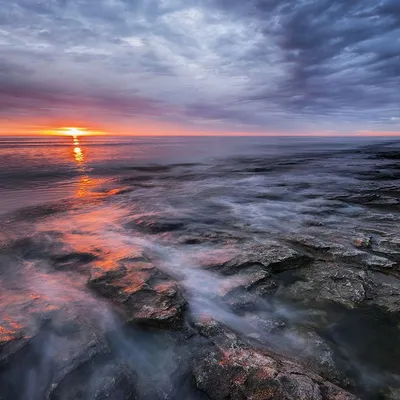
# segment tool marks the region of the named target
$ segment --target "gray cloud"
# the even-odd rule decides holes
[[[34,115],[38,109],[51,113],[71,112],[82,107],[101,114],[102,118],[119,116],[135,120],[138,116],[156,120],[175,121],[186,126],[214,126],[219,129],[276,132],[334,131],[351,133],[360,130],[400,130],[400,3],[396,0],[262,0],[137,0],[44,0],[40,2],[30,0],[0,1],[0,108],[0,116]]]

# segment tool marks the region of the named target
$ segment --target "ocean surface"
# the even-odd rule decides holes
[[[73,398],[59,394],[52,396],[49,387],[60,385],[66,375],[52,373],[58,368],[63,371],[66,354],[74,358],[93,338],[114,332],[111,347],[114,361],[122,359],[138,373],[138,398],[203,398],[198,392],[176,382],[176,367],[186,357],[189,344],[181,345],[162,332],[143,333],[140,329],[126,333],[113,301],[88,289],[86,280],[98,270],[108,270],[140,249],[183,291],[191,317],[208,315],[248,339],[279,353],[294,356],[307,348],[305,358],[320,356],[313,340],[296,333],[300,328],[319,333],[342,374],[356,371],[353,392],[371,399],[390,385],[398,384],[400,347],[400,323],[393,315],[372,319],[360,309],[314,306],[275,300],[245,311],[225,306],[220,292],[245,278],[225,276],[203,268],[212,259],[225,259],[245,243],[290,242],[294,236],[312,237],[344,251],[353,251],[357,237],[388,238],[393,242],[400,236],[399,192],[399,165],[400,141],[392,138],[158,137],[128,137],[84,136],[76,138],[66,137],[1,137],[0,143],[0,344],[23,338],[35,338],[47,320],[59,321],[60,331],[47,333],[46,340],[10,366],[3,367],[0,354],[0,369],[5,368],[0,379],[0,398],[13,399]],[[254,316],[265,322],[283,319],[290,330],[277,336],[252,323]],[[283,274],[275,279],[282,292],[299,278]],[[79,334],[59,333],[69,331],[64,322],[79,321]],[[387,259],[399,263],[396,248]],[[387,256],[380,249],[373,256]]]
[[[159,175],[176,166],[179,174],[179,164],[188,164],[182,166],[183,172],[189,171],[203,173],[214,167],[216,173],[219,166],[225,169],[240,167],[240,157],[246,162],[254,161],[267,163],[272,171],[277,163],[277,171],[285,172],[289,176],[297,173],[296,169],[304,168],[302,160],[314,163],[320,161],[321,175],[330,171],[330,164],[343,154],[348,162],[352,159],[362,161],[352,150],[367,148],[376,144],[385,146],[398,145],[393,139],[383,138],[328,138],[224,137],[133,137],[83,136],[75,139],[69,136],[43,136],[39,137],[0,137],[0,212],[5,213],[22,207],[68,197],[75,197],[94,190],[107,182],[111,184],[122,177],[129,177],[134,167],[167,166],[164,170],[148,174],[156,181]]]

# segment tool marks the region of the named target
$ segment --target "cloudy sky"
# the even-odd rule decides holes
[[[114,133],[173,133],[322,134],[359,134],[375,132],[400,133],[400,0],[0,0],[0,113],[1,133],[24,132],[59,126],[86,126]]]

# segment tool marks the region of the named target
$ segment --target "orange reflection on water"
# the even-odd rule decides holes
[[[78,186],[76,193],[76,197],[85,197],[89,194],[91,193],[91,189],[92,189],[97,185],[96,181],[90,178],[90,177],[86,175],[81,177]]]
[[[74,144],[73,153],[74,159],[79,168],[80,172],[86,172],[85,167],[85,157],[83,152],[81,148],[78,136],[73,136],[73,146]],[[86,197],[90,193],[90,189],[95,186],[95,183],[89,176],[85,175],[80,178],[80,179],[76,193],[76,197]]]
[[[16,339],[18,338],[23,327],[23,326],[9,317],[7,316],[3,316],[2,325],[0,325],[0,343],[1,343]]]
[[[79,164],[85,163],[84,162],[84,156],[82,151],[80,147],[75,147],[74,149],[74,153],[75,161]]]
[[[77,164],[81,164],[85,161],[83,152],[79,145],[80,145],[79,140],[77,136],[73,136],[74,151],[74,157]]]

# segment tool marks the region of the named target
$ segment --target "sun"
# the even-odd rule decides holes
[[[46,130],[41,131],[42,134],[57,135],[70,136],[75,138],[76,137],[84,136],[97,135],[103,135],[107,133],[101,130],[93,130],[88,128],[72,126],[63,126],[65,127],[60,127],[52,129]]]
[[[83,135],[86,133],[85,130],[81,129],[82,128],[69,127],[68,128],[64,128],[63,131],[64,131],[66,135],[72,136],[74,137]]]

